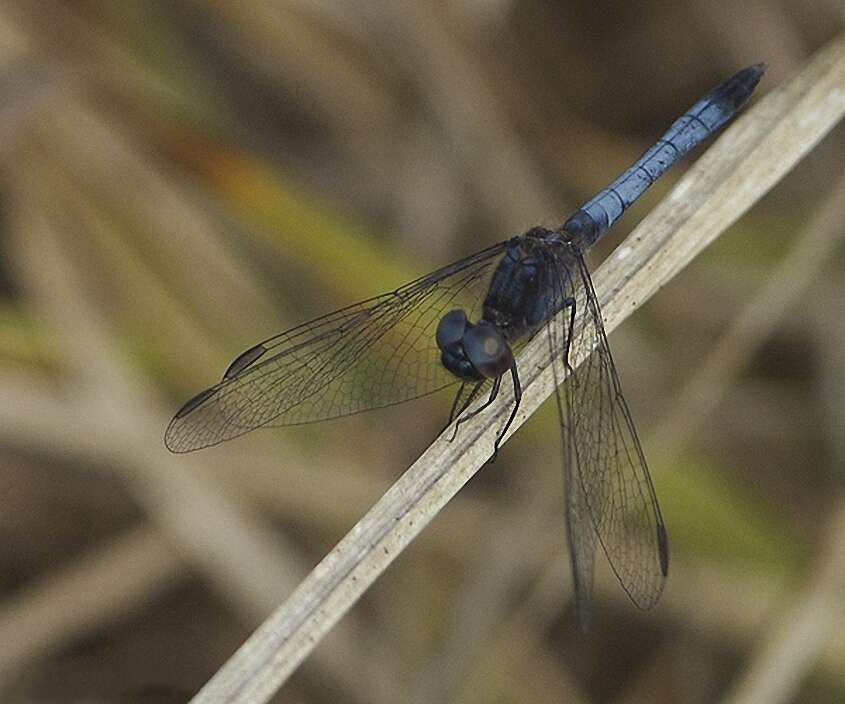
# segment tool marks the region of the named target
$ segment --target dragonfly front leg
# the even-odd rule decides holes
[[[498,434],[494,444],[494,452],[491,458],[491,462],[495,461],[500,444],[508,430],[514,420],[520,404],[522,396],[522,391],[515,360],[510,368],[512,378],[514,393],[514,404],[510,416],[500,432]]]
[[[447,423],[441,432],[445,431],[455,420],[461,416],[475,399],[481,388],[484,382],[479,382],[472,384],[472,388],[467,392],[468,382],[462,383],[455,396]],[[455,431],[449,441],[453,441],[456,435],[457,425]]]
[[[497,377],[494,381],[492,386],[490,395],[484,403],[476,409],[464,415],[462,415],[457,419],[452,437],[450,441],[454,440],[457,434],[458,429],[460,425],[474,417],[483,411],[491,405],[498,395],[501,385],[501,377]],[[469,401],[468,401],[464,408],[468,405]]]

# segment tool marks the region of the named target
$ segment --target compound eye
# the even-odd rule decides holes
[[[463,346],[469,360],[478,372],[488,378],[497,378],[510,368],[513,363],[513,357],[510,347],[499,330],[492,325],[481,323],[466,332],[463,338]]]
[[[464,311],[457,309],[451,311],[443,316],[438,325],[436,333],[436,343],[442,351],[461,341],[467,328],[467,317]]]

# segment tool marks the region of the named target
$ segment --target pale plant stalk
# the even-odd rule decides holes
[[[845,111],[845,40],[839,38],[818,53],[801,73],[769,94],[735,122],[682,179],[674,190],[634,231],[598,270],[594,278],[608,333],[646,301],[772,187],[839,121]],[[452,443],[440,436],[246,642],[195,697],[194,702],[266,702],[380,574],[489,458],[496,434],[510,411],[507,393],[504,398],[464,427]],[[509,436],[554,392],[554,374],[548,360],[547,340],[540,334],[520,354],[524,396]]]

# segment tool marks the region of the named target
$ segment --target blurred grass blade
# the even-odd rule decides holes
[[[824,550],[809,573],[809,579],[786,609],[763,635],[756,651],[732,689],[722,701],[726,704],[779,704],[797,700],[796,696],[802,682],[817,666],[819,656],[834,635],[839,632],[843,610],[841,594],[845,578],[845,506],[841,498],[825,528]]]
[[[839,39],[818,53],[798,76],[765,98],[738,120],[680,182],[671,195],[634,231],[596,273],[595,282],[609,332],[668,281],[788,172],[836,123],[845,111],[845,40]],[[299,586],[289,599],[256,631],[194,699],[198,702],[266,702],[330,629],[394,559],[488,459],[495,436],[509,410],[507,397],[472,422],[466,425],[452,444],[439,437]],[[539,334],[525,349],[518,361],[525,374],[523,403],[512,430],[522,424],[554,390],[552,368],[543,366],[547,341]]]

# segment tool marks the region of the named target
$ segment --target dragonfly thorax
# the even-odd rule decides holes
[[[466,382],[498,378],[514,364],[511,343],[533,330],[548,317],[550,310],[548,295],[539,295],[541,282],[548,278],[544,275],[548,260],[542,249],[549,246],[545,241],[550,231],[537,227],[509,241],[502,257],[492,275],[482,307],[481,321],[472,324],[463,310],[454,310],[444,315],[438,326],[436,338],[441,354],[441,362],[451,372]]]
[[[547,267],[549,266],[547,237],[554,233],[536,226],[522,236],[510,240],[504,255],[492,275],[482,309],[482,319],[497,327],[510,342],[530,332],[549,315],[549,292],[540,290],[544,282],[548,283]]]

